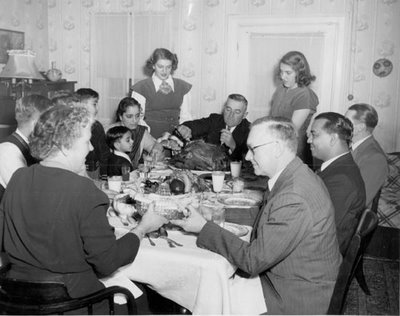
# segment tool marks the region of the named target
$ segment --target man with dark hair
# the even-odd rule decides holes
[[[248,103],[245,97],[239,94],[232,94],[228,96],[224,106],[222,114],[213,113],[209,117],[191,121],[187,121],[178,127],[178,130],[185,139],[196,139],[203,138],[206,142],[214,144],[221,144],[226,150],[232,160],[242,160],[247,152],[246,142],[249,131],[250,122],[246,118],[247,114],[247,105]]]
[[[296,155],[298,142],[296,128],[287,118],[265,117],[253,122],[247,141],[248,151],[246,157],[252,164],[256,174],[269,177],[268,185],[269,189],[264,198],[264,203],[257,216],[249,242],[245,241],[211,221],[206,221],[195,208],[190,207],[190,216],[186,219],[172,222],[181,226],[187,231],[199,232],[197,245],[220,254],[240,269],[234,278],[251,277],[249,280],[243,279],[243,283],[251,282],[255,278],[260,277],[263,297],[269,314],[326,314],[331,297],[341,261],[335,229],[334,209],[325,186],[320,178],[311,171]],[[254,301],[243,308],[251,308],[258,303],[257,296],[254,292]],[[265,312],[265,310],[251,311],[242,310],[244,314]]]
[[[335,209],[335,218],[338,240],[341,253],[344,255],[348,247],[349,243],[358,223],[359,218],[365,206],[365,186],[358,167],[354,161],[349,151],[349,144],[351,140],[353,128],[350,121],[342,115],[334,112],[325,112],[316,116],[312,124],[308,138],[313,156],[322,160],[321,170],[317,172],[324,182],[328,190]]]
[[[16,131],[3,140],[0,144],[0,201],[11,177],[16,170],[22,167],[29,166],[36,163],[36,159],[31,156],[29,146],[29,141],[28,139],[34,128],[34,126],[41,113],[48,109],[50,107],[50,103],[49,99],[41,95],[28,95],[16,101],[15,116],[17,123],[17,127]]]
[[[373,136],[373,131],[377,125],[378,121],[378,115],[375,109],[370,105],[362,103],[351,105],[345,115],[353,124],[354,130],[352,140],[352,153],[354,160],[359,167],[362,176],[365,184],[366,194],[366,205],[370,206],[374,197],[385,182],[388,175],[388,165],[386,155],[382,148]]]

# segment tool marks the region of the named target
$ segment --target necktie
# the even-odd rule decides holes
[[[164,80],[163,79],[159,89],[163,94],[168,94],[172,91],[172,87]]]

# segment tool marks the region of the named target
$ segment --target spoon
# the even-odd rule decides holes
[[[151,246],[155,246],[157,245],[153,242],[148,234],[146,234],[146,236]]]

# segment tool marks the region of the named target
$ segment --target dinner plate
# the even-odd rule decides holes
[[[241,237],[246,236],[249,231],[247,227],[233,223],[224,222],[224,229],[228,230],[229,231],[239,237]]]
[[[260,202],[256,200],[248,197],[226,195],[228,196],[223,196],[218,199],[219,202],[222,203],[227,206],[232,207],[239,207],[237,208],[246,207],[250,207],[257,206]]]

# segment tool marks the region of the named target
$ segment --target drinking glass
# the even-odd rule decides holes
[[[213,171],[212,174],[212,179],[213,189],[217,194],[217,196],[222,191],[224,182],[225,174],[223,171]]]
[[[224,227],[225,219],[225,208],[223,205],[217,204],[213,209],[212,217],[212,221],[216,224],[222,227]]]
[[[122,181],[129,181],[130,179],[130,166],[126,165],[122,165],[121,168],[122,177]]]
[[[121,190],[122,178],[119,176],[108,177],[108,189],[119,193]]]
[[[230,166],[231,174],[232,178],[237,178],[239,177],[241,172],[241,168],[242,162],[240,161],[232,161],[230,162]]]

